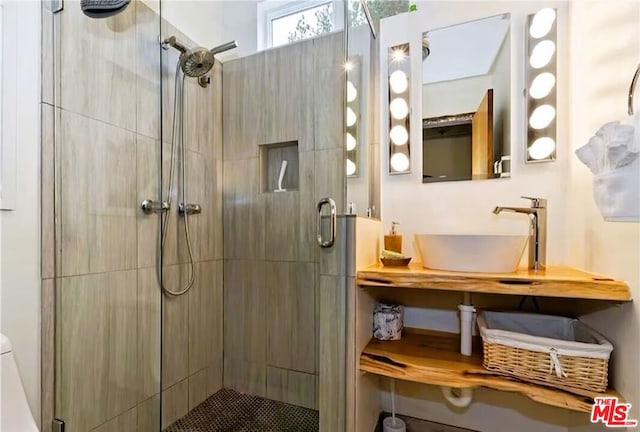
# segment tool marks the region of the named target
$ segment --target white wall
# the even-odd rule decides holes
[[[40,142],[40,55],[18,55],[15,63],[4,65],[18,69],[17,140],[17,189],[15,210],[0,212],[0,240],[1,244],[0,283],[1,308],[0,313],[0,331],[11,339],[17,364],[34,417],[38,422],[40,418],[40,196],[39,192]],[[5,14],[8,8],[16,8],[19,43],[14,41],[24,53],[40,53],[40,2],[5,2]]]
[[[628,281],[635,302],[593,313],[584,318],[613,342],[615,347],[612,369],[614,386],[634,405],[634,417],[640,419],[640,370],[637,365],[640,354],[640,223],[619,223],[605,222],[597,210],[592,195],[592,173],[571,153],[569,168],[566,221],[568,252],[566,257],[569,264]],[[629,121],[626,111],[629,83],[640,59],[640,1],[594,1],[573,2],[570,8],[571,40],[571,99],[569,151],[573,151],[587,142],[602,124],[613,120]],[[636,111],[640,110],[640,89],[636,89]]]
[[[239,48],[219,56],[220,60],[245,56],[257,52],[257,0],[228,0],[224,1],[182,0],[162,0],[162,13],[164,18],[201,46],[210,47],[216,46],[231,40],[237,40]],[[155,0],[144,0],[153,8]],[[158,10],[156,4],[154,10]]]

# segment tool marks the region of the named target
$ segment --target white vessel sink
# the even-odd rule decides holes
[[[438,270],[469,272],[496,273],[514,272],[517,268],[527,243],[528,236],[522,235],[446,235],[416,234],[415,239],[422,259],[423,267]]]

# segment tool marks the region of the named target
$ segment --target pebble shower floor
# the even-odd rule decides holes
[[[240,393],[227,389],[222,389],[213,395],[186,415],[167,428],[164,432],[318,432],[319,428],[318,411],[300,407],[255,396]]]

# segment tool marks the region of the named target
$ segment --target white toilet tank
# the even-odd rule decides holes
[[[30,410],[12,352],[9,339],[0,333],[0,384],[1,390],[0,405],[0,432],[39,432]]]

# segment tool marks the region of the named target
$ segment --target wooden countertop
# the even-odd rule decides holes
[[[402,380],[456,388],[467,388],[484,387],[502,391],[516,392],[540,403],[581,412],[590,412],[595,396],[615,396],[622,400],[621,396],[613,390],[603,393],[585,391],[580,395],[554,388],[523,382],[513,378],[497,375],[483,368],[482,357],[475,348],[473,356],[464,356],[457,351],[459,344],[459,335],[446,333],[406,328],[400,341],[379,341],[372,339],[361,354],[359,369],[363,371]]]
[[[385,267],[381,264],[360,269],[357,273],[357,283],[361,286],[409,288],[483,293],[588,299],[624,302],[633,300],[626,282],[565,266],[550,266],[541,272],[534,272],[527,269],[521,269],[512,273],[470,273],[424,269],[420,263],[413,263],[406,267]]]

